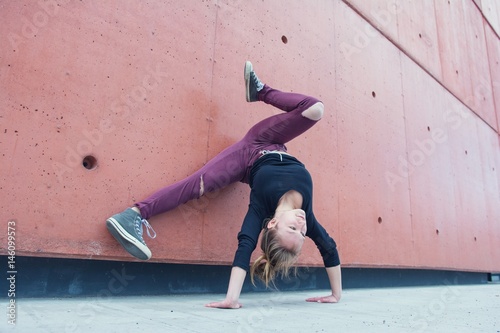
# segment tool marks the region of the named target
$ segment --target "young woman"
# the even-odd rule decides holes
[[[299,94],[281,92],[262,83],[253,70],[252,64],[247,60],[244,73],[247,102],[261,101],[286,111],[263,120],[252,127],[243,139],[224,150],[191,176],[164,188],[132,207],[107,219],[107,228],[115,238],[130,254],[139,259],[146,260],[151,259],[151,253],[143,238],[143,225],[152,239],[156,236],[147,219],[175,208],[188,201],[238,181],[248,183],[251,188],[249,208],[238,236],[238,246],[233,263],[227,294],[223,301],[207,304],[208,307],[227,308],[240,308],[239,298],[246,275],[249,270],[252,282],[257,275],[268,287],[277,276],[287,276],[298,257],[306,236],[310,237],[315,243],[322,256],[333,292],[326,296],[306,299],[312,302],[336,303],[340,300],[342,292],[340,262],[335,242],[315,218],[312,207],[312,178],[301,162],[286,152],[285,144],[310,128],[323,117],[324,105],[315,98]],[[261,255],[250,268],[251,255],[257,245],[261,233]]]

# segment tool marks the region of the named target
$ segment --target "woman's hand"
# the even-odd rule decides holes
[[[238,309],[243,306],[238,302],[241,291],[246,275],[246,271],[240,267],[234,266],[231,271],[230,279],[228,289],[228,291],[224,300],[220,302],[213,302],[205,305],[206,307],[226,309]]]
[[[333,295],[327,295],[329,296],[318,297],[314,297],[306,299],[307,302],[327,303],[338,303],[340,299]]]
[[[214,302],[204,305],[207,307],[215,308],[228,309],[238,309],[242,307],[242,306],[243,305],[238,302],[233,302],[226,299],[220,302]]]

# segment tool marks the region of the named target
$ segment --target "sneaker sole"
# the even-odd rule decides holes
[[[250,91],[249,87],[250,81],[250,74],[253,70],[253,67],[250,61],[246,61],[244,69],[244,75],[246,94],[246,101],[248,102],[252,101],[250,99]]]
[[[146,260],[150,259],[152,254],[148,247],[143,244],[134,237],[129,233],[113,218],[109,218],[106,222],[107,229],[113,236],[123,247],[128,253],[137,258],[142,260]]]

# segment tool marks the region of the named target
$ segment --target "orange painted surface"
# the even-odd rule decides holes
[[[222,149],[241,138],[254,123],[277,112],[268,105],[245,103],[242,73],[244,60],[251,59],[262,81],[282,90],[303,92],[319,97],[326,106],[326,115],[314,129],[288,144],[289,151],[304,161],[315,181],[315,215],[337,241],[343,265],[357,267],[412,267],[500,272],[500,109],[500,45],[498,37],[499,3],[485,0],[419,1],[395,1],[324,0],[305,3],[301,1],[168,1],[164,2],[47,0],[43,1],[0,1],[0,36],[3,46],[0,50],[1,220],[5,231],[0,234],[0,252],[6,254],[7,222],[15,219],[17,255],[132,260],[106,231],[104,220],[164,186],[193,173]],[[237,244],[236,237],[247,208],[250,188],[244,184],[235,184],[149,220],[159,236],[154,240],[146,238],[155,262],[231,264]],[[321,265],[321,257],[310,240],[304,247],[300,265]],[[96,167],[89,171],[83,165],[85,156],[96,157]]]

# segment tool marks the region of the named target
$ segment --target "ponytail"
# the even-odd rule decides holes
[[[267,289],[270,285],[274,286],[274,280],[279,275],[285,278],[289,277],[291,268],[297,260],[298,254],[291,250],[286,249],[280,244],[276,229],[272,228],[271,229],[267,228],[267,223],[270,221],[266,221],[263,231],[260,245],[262,253],[256,260],[251,267],[250,272],[251,281],[255,286],[255,281],[254,276],[257,276],[265,285]],[[297,270],[295,267],[293,271],[294,276]]]

